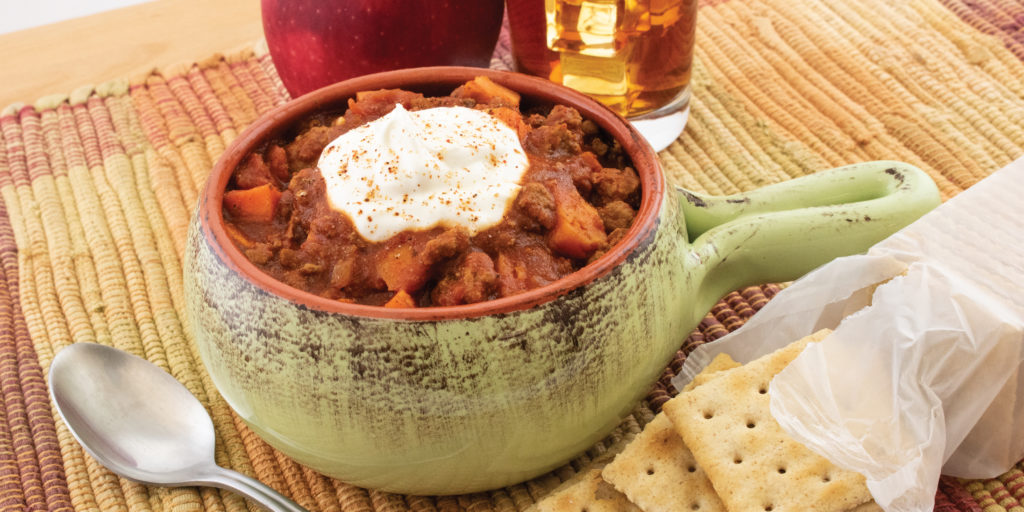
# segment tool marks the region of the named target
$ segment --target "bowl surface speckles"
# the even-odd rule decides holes
[[[446,494],[471,492],[513,484],[558,466],[602,438],[643,396],[696,323],[724,293],[746,284],[790,280],[837,256],[860,252],[939,203],[936,188],[920,170],[899,162],[875,162],[840,168],[738,196],[710,197],[667,187],[655,153],[627,123],[587,97],[535,77],[473,68],[423,68],[362,77],[313,92],[260,119],[233,143],[213,170],[190,229],[185,272],[188,310],[204,364],[226,400],[255,432],[298,462],[353,484],[408,494]],[[642,205],[627,238],[602,258],[565,279],[520,295],[466,306],[398,310],[338,303],[293,289],[264,275],[243,257],[225,236],[219,203],[231,172],[245,153],[279,134],[305,115],[325,109],[340,109],[357,91],[396,87],[442,95],[480,74],[522,93],[525,102],[572,105],[620,141],[633,160],[643,187]]]

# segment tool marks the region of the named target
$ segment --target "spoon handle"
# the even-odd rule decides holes
[[[232,470],[218,467],[216,471],[208,475],[203,479],[205,484],[233,491],[246,497],[261,505],[272,512],[310,512],[270,487],[257,480]]]

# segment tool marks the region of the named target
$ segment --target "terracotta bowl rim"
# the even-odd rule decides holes
[[[638,131],[623,118],[592,98],[568,88],[541,78],[514,72],[460,66],[435,66],[389,71],[361,76],[327,86],[291,100],[261,116],[232,141],[210,171],[197,211],[201,232],[223,263],[261,290],[313,310],[359,317],[414,321],[429,321],[463,319],[521,311],[555,300],[608,274],[654,234],[665,188],[662,168],[655,152]],[[642,192],[641,205],[626,236],[597,260],[567,276],[546,285],[512,296],[466,305],[417,308],[388,308],[340,302],[322,297],[290,286],[266,274],[246,258],[228,237],[221,212],[223,194],[231,173],[246,153],[284,130],[302,116],[340,106],[358,91],[402,87],[418,90],[432,87],[450,89],[479,75],[486,76],[542,103],[561,103],[574,107],[618,140],[632,160],[641,182]]]

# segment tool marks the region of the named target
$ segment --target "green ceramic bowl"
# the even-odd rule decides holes
[[[424,68],[371,75],[336,84],[297,99],[260,119],[236,139],[213,169],[191,226],[185,266],[186,292],[195,337],[206,366],[221,394],[253,431],[282,452],[323,473],[357,485],[410,494],[446,494],[472,492],[521,482],[563,464],[607,434],[643,397],[692,329],[722,295],[745,285],[792,280],[835,257],[861,252],[939,204],[937,188],[921,170],[899,162],[872,162],[834,169],[731,197],[710,197],[668,186],[656,155],[630,125],[595,101],[547,81],[523,75],[472,68]],[[626,238],[599,260],[556,283],[515,296],[466,306],[398,310],[334,302],[291,288],[259,272],[230,242],[224,230],[220,203],[230,174],[245,153],[288,129],[304,116],[325,109],[341,109],[357,91],[396,87],[442,95],[480,74],[522,93],[524,105],[561,103],[575,107],[621,142],[632,158],[643,187],[642,205]]]

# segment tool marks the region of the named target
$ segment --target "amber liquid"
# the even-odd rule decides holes
[[[515,54],[520,70],[544,76],[592,96],[624,116],[635,117],[672,104],[680,107],[688,99],[695,32],[697,0],[509,0],[509,13]],[[539,3],[543,3],[543,18],[539,17]]]

